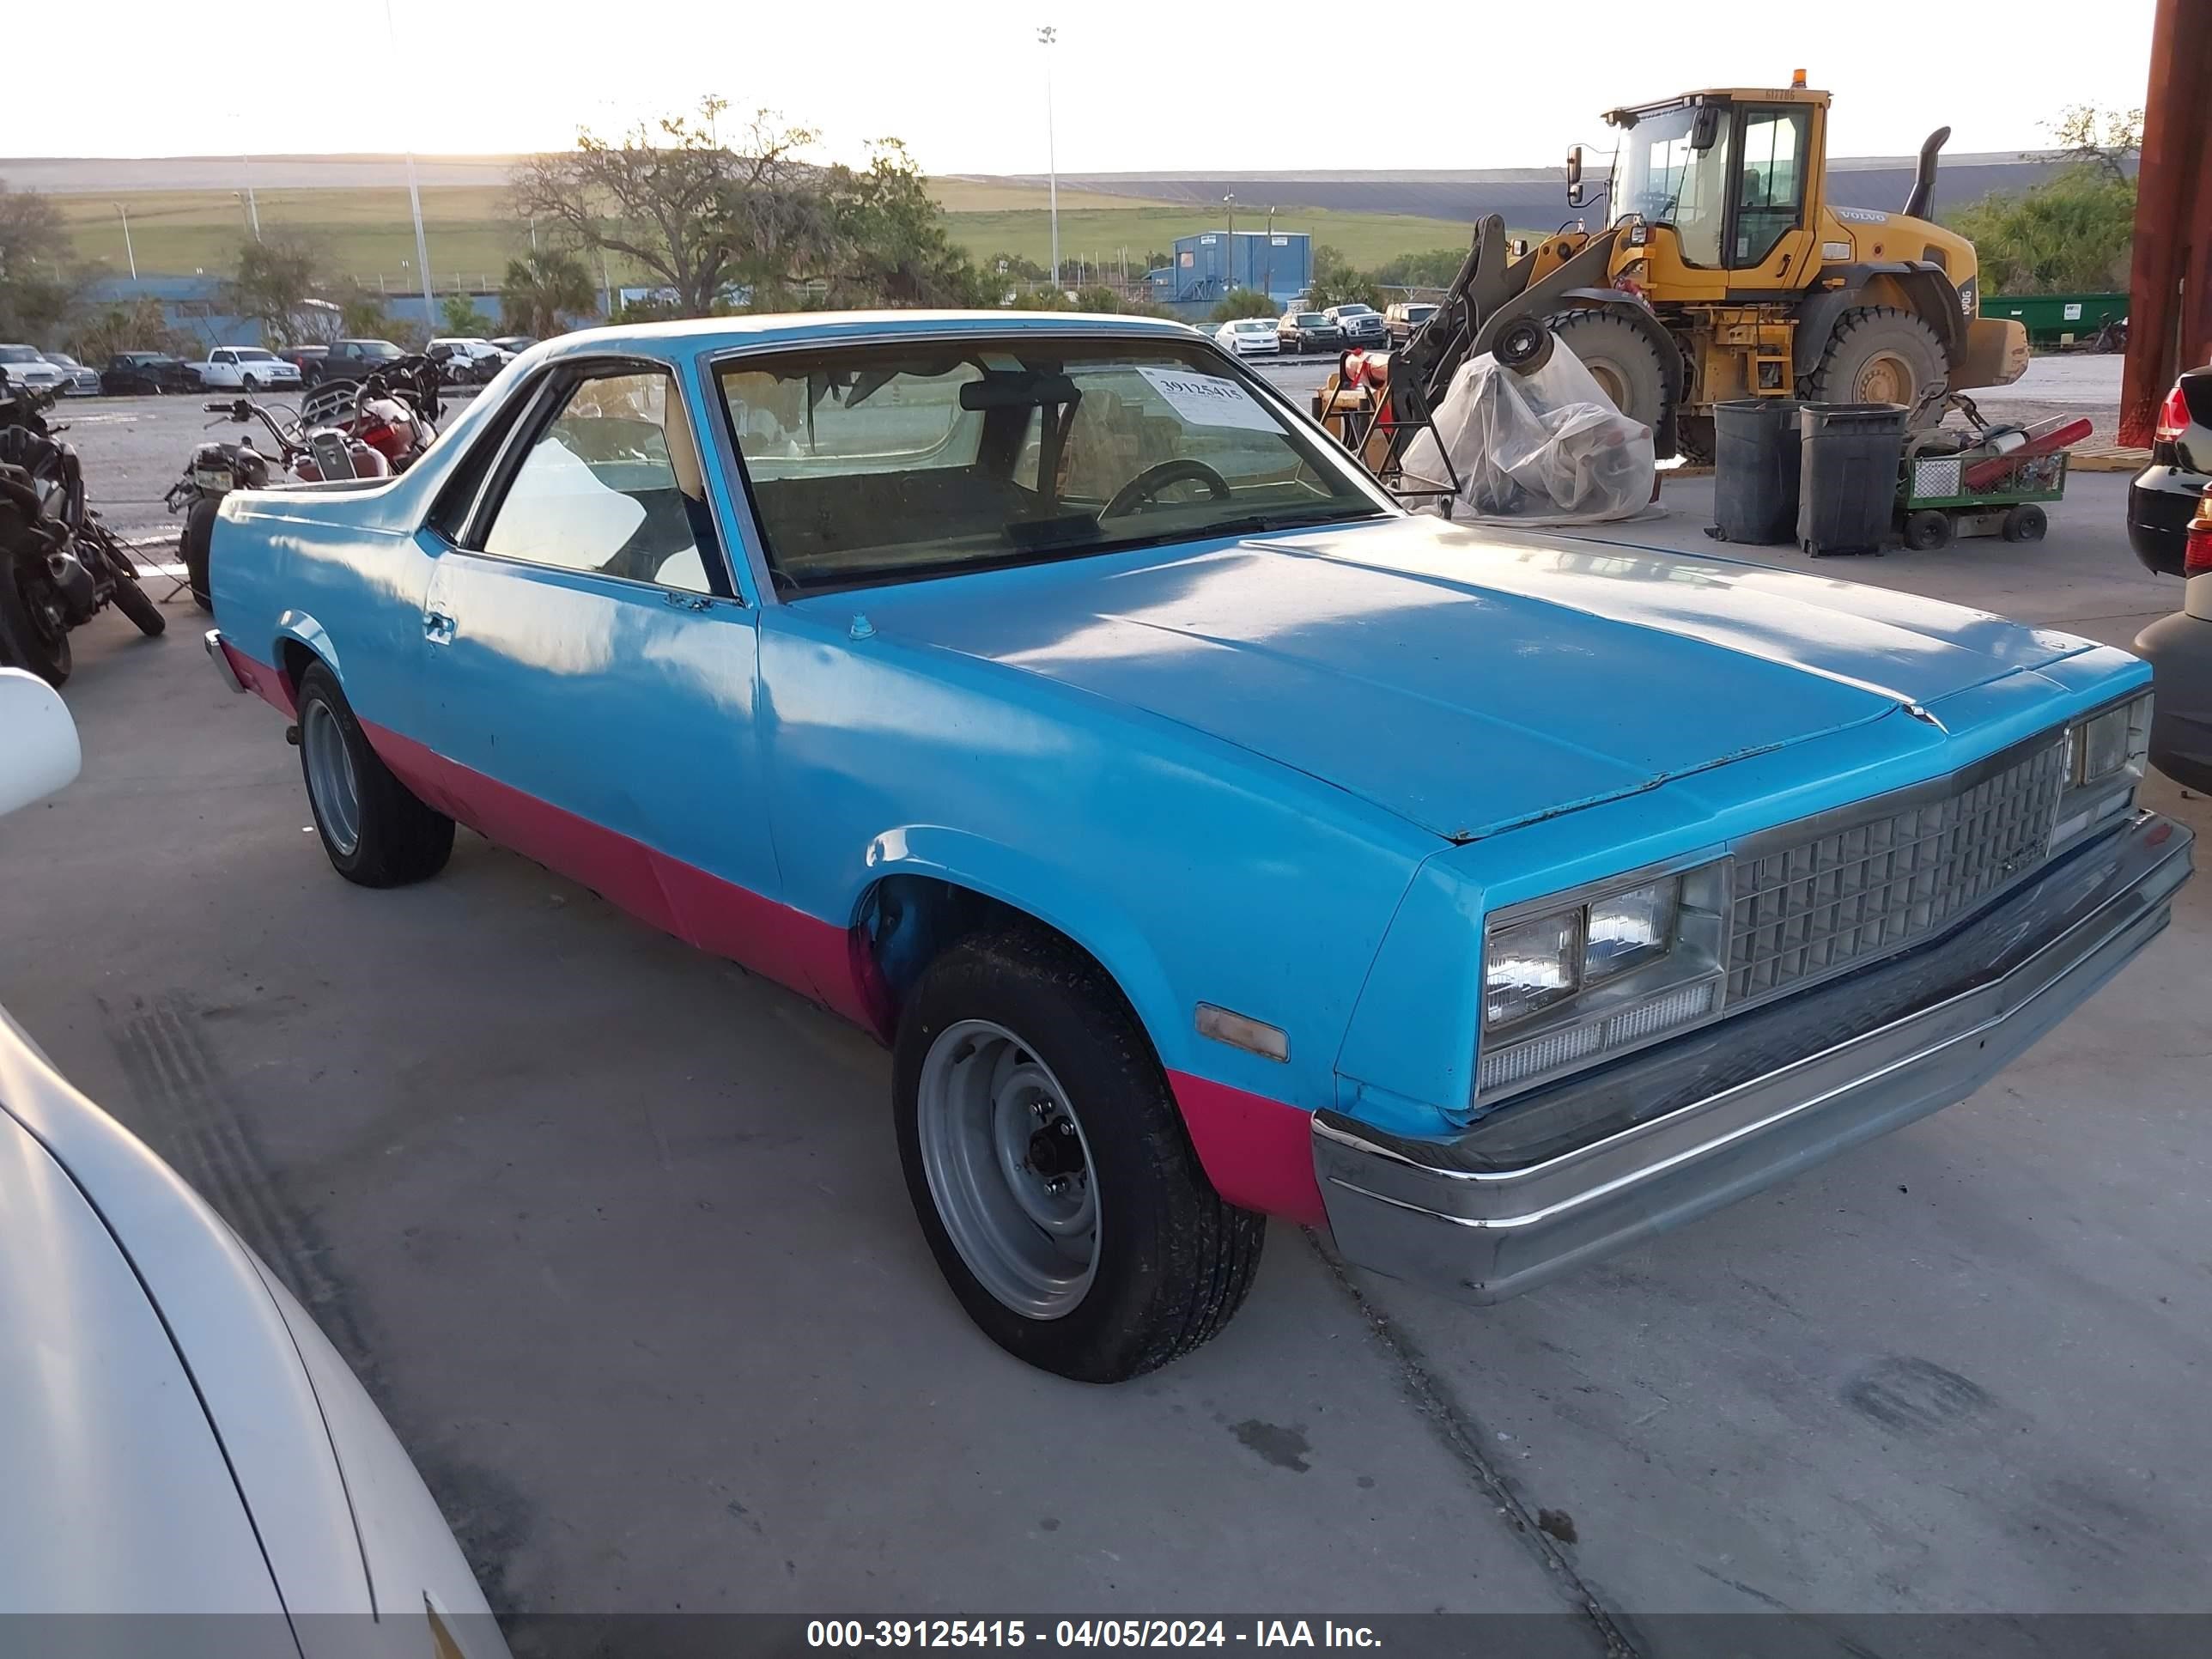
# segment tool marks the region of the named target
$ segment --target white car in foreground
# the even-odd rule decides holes
[[[312,1319],[176,1173],[58,1073],[21,1028],[0,1011],[0,1614],[165,1614],[125,1634],[105,1620],[59,1622],[10,1632],[36,1652],[415,1659],[506,1659],[505,1641],[434,1502],[368,1395]],[[61,697],[28,673],[0,669],[0,813],[27,804],[69,782],[79,767],[78,737]]]
[[[1213,332],[1216,343],[1236,355],[1278,355],[1280,349],[1275,319],[1240,319],[1224,323]]]
[[[0,371],[12,385],[62,394],[69,389],[70,375],[57,365],[48,361],[41,352],[26,344],[0,343]]]
[[[299,367],[260,347],[242,346],[215,348],[204,360],[191,365],[199,373],[206,389],[241,389],[250,392],[266,388],[298,389],[303,382]]]

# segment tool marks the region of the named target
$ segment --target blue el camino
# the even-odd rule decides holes
[[[2188,831],[2136,805],[2149,718],[2148,672],[2129,654],[1989,615],[1723,559],[1457,528],[1401,510],[1285,400],[1189,329],[1128,318],[897,313],[752,318],[580,333],[529,349],[403,477],[228,495],[211,550],[217,665],[294,719],[313,817],[337,872],[370,887],[422,880],[446,864],[457,821],[587,884],[647,922],[814,997],[891,1045],[899,1148],[922,1233],[975,1322],[1013,1354],[1069,1377],[1123,1380],[1196,1347],[1227,1322],[1252,1284],[1269,1214],[1327,1230],[1352,1261],[1492,1301],[1734,1200],[1972,1092],[2113,975],[2162,927],[2191,864]]]

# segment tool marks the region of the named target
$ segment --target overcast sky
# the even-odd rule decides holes
[[[2011,0],[2001,6],[1692,6],[1608,0],[1547,9],[1484,0],[1437,8],[1328,3],[1061,8],[983,0],[947,6],[848,0],[804,5],[667,0],[641,5],[566,0],[390,0],[402,60],[420,67],[420,88],[368,94],[365,84],[393,64],[376,3],[290,7],[240,29],[236,14],[159,0],[27,0],[43,34],[0,102],[0,156],[397,151],[483,154],[567,146],[581,124],[605,131],[714,91],[741,110],[765,105],[823,131],[830,156],[855,159],[868,137],[899,135],[931,172],[1042,173],[1047,162],[1042,24],[1050,22],[1060,170],[1483,167],[1554,164],[1571,143],[1601,139],[1598,110],[1704,86],[1784,84],[1796,66],[1837,95],[1831,147],[1837,155],[1908,154],[1937,125],[1953,126],[1952,153],[2039,147],[2045,120],[2071,102],[2137,106],[2144,96],[2153,0]],[[1295,40],[1301,61],[1228,66],[1231,40],[1275,51]],[[1375,96],[1372,106],[1331,94],[1349,85]]]

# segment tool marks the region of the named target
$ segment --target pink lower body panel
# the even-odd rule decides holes
[[[397,732],[363,720],[362,729],[386,767],[424,802],[501,844],[580,882],[645,922],[811,997],[888,1042],[894,1025],[891,1000],[856,931],[818,920],[475,771]],[[1168,1079],[1200,1161],[1217,1191],[1230,1203],[1312,1225],[1327,1225],[1310,1149],[1310,1115],[1297,1107],[1188,1073],[1170,1070]],[[295,714],[292,688],[282,672],[242,654],[226,641],[223,647],[242,679],[286,714]]]

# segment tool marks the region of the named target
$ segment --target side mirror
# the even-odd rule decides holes
[[[1575,208],[1583,206],[1585,198],[1583,179],[1583,147],[1578,144],[1572,147],[1568,153],[1565,173],[1568,204]]]
[[[0,751],[0,815],[13,811],[56,792],[76,777],[81,766],[81,748],[72,717],[58,692],[42,680],[20,669],[0,668],[0,729],[9,732],[9,741]]]
[[[1718,137],[1721,112],[1719,106],[1706,104],[1698,107],[1688,141],[1690,149],[1699,153],[1710,151]]]

